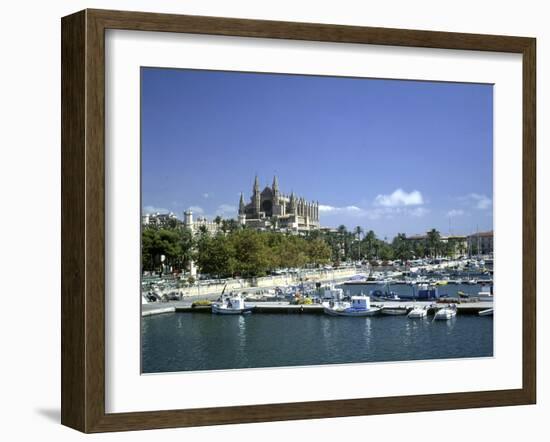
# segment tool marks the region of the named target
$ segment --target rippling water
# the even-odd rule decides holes
[[[470,315],[459,315],[451,321],[433,321],[431,316],[426,319],[412,320],[404,316],[379,316],[363,318],[332,317],[314,314],[252,314],[244,316],[224,316],[205,313],[174,313],[142,318],[142,369],[143,373],[308,365],[473,357],[493,356],[493,318]]]

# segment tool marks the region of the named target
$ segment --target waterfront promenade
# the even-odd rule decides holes
[[[187,299],[208,299],[212,295],[220,295],[224,289],[227,291],[238,291],[242,292],[257,291],[261,289],[269,290],[278,287],[285,287],[302,283],[315,283],[344,282],[362,270],[352,267],[344,268],[325,270],[310,270],[301,272],[247,279],[230,279],[221,281],[201,282],[192,286],[180,288],[168,287],[159,289],[156,293],[160,295],[176,292],[180,294]]]

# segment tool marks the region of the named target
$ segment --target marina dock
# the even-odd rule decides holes
[[[247,306],[254,306],[253,314],[260,314],[264,313],[277,314],[323,314],[324,310],[322,304],[300,305],[290,304],[286,302],[247,302]],[[192,306],[191,302],[177,301],[175,302],[142,304],[142,316],[147,316],[168,313],[211,313],[211,306]],[[493,302],[470,302],[457,304],[457,310],[458,314],[477,314],[481,311],[486,309],[493,308]],[[373,305],[390,308],[401,307],[405,307],[410,309],[414,306],[427,306],[434,305],[434,302],[405,302],[388,301],[384,302],[374,302]],[[429,309],[428,314],[433,314],[437,308],[447,305],[447,303],[440,303]]]

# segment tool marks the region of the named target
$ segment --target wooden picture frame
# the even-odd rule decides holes
[[[535,70],[536,42],[533,38],[301,23],[99,10],[86,10],[62,18],[62,341],[62,424],[84,432],[99,432],[317,418],[529,404],[534,404],[536,399],[536,226],[536,75]],[[152,31],[315,41],[516,53],[522,55],[523,75],[523,334],[523,385],[520,389],[290,403],[108,414],[105,410],[105,161],[105,29]]]

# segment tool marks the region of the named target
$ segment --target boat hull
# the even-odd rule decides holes
[[[324,309],[325,314],[332,316],[356,317],[364,317],[371,316],[375,315],[379,313],[381,309],[379,308],[373,308],[366,310],[362,310],[340,309],[332,309],[326,306]]]
[[[427,317],[427,310],[423,309],[421,310],[412,310],[408,315],[409,318],[414,319],[418,319]]]
[[[447,320],[451,319],[456,316],[456,311],[451,311],[445,310],[447,311],[439,311],[435,314],[434,319],[437,320]]]
[[[494,310],[495,309],[491,308],[489,309],[483,310],[478,313],[479,316],[493,316]]]
[[[215,314],[230,315],[234,315],[247,314],[252,312],[253,307],[248,307],[240,309],[236,309],[218,306],[216,305],[212,305],[212,313]]]
[[[381,313],[385,315],[391,315],[396,316],[401,315],[405,315],[408,313],[408,309],[404,308],[382,308]]]

